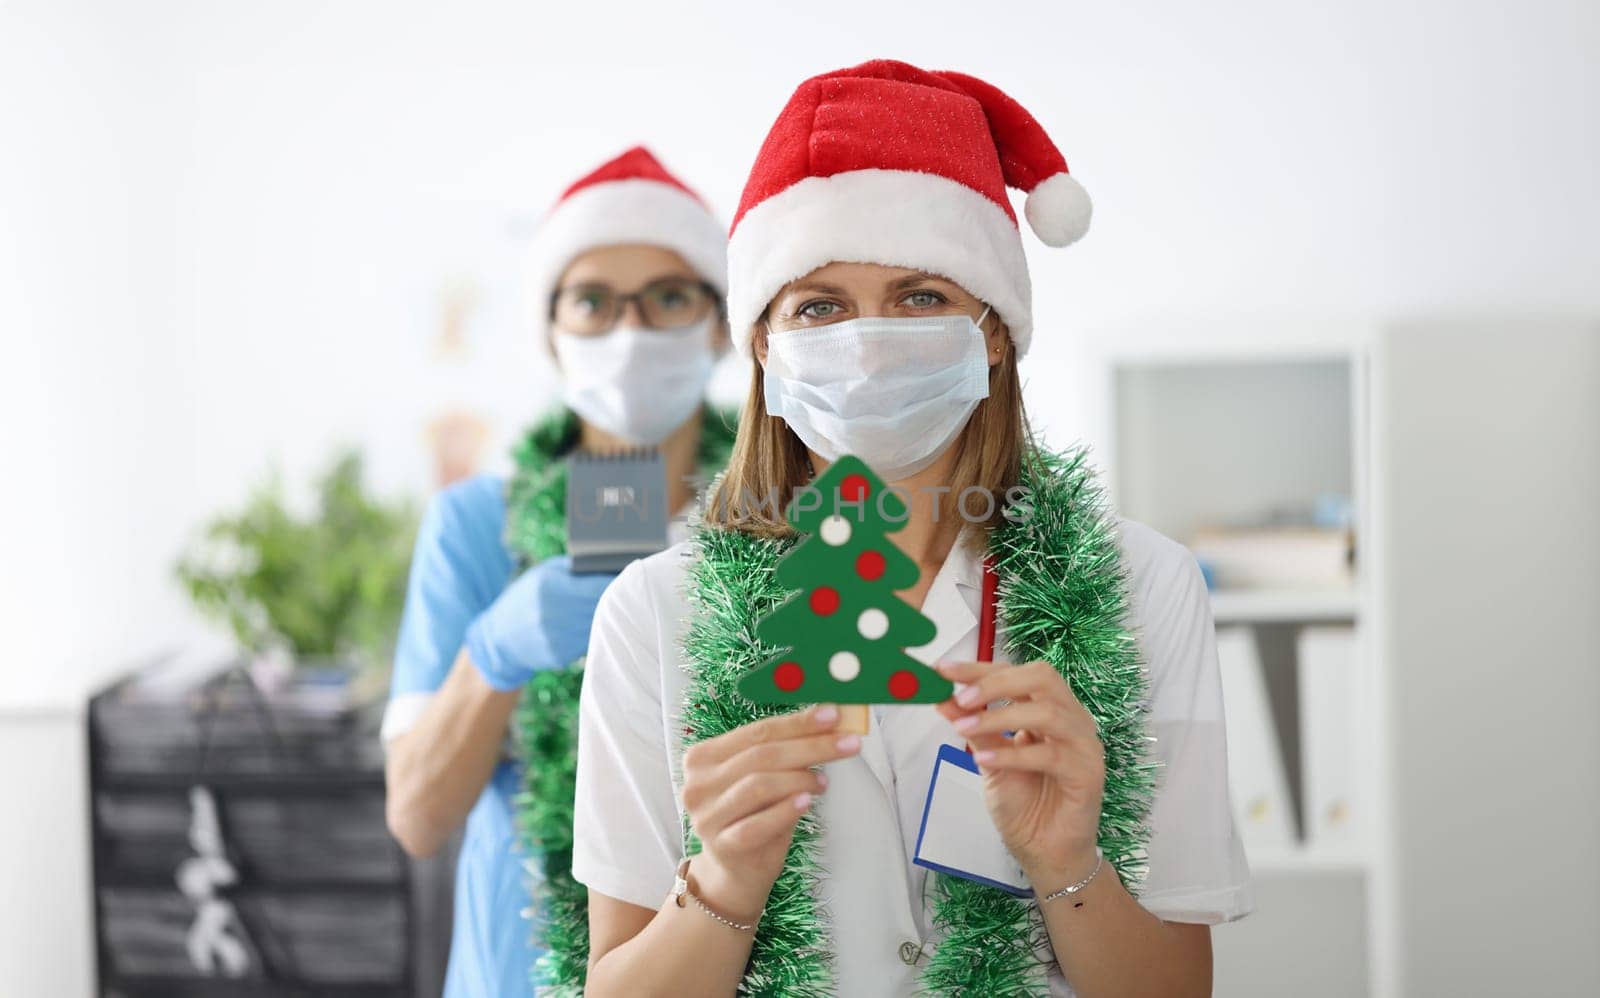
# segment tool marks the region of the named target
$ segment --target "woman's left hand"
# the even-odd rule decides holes
[[[1105,773],[1104,750],[1093,718],[1079,702],[1062,676],[1047,662],[1037,661],[1021,665],[984,662],[947,663],[936,666],[941,674],[957,683],[956,696],[938,705],[940,713],[953,722],[958,734],[969,742],[984,779],[987,808],[1008,849],[1037,886],[1051,890],[1087,875],[1094,866]]]

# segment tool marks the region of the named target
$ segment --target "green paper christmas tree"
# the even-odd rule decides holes
[[[791,503],[786,515],[789,523],[805,536],[776,566],[777,581],[798,591],[757,622],[756,633],[762,641],[783,647],[783,652],[741,677],[738,691],[753,702],[772,704],[834,702],[844,704],[937,703],[951,696],[952,684],[904,650],[924,645],[936,637],[935,623],[894,594],[916,583],[920,572],[915,562],[887,538],[905,524],[906,505],[861,459],[843,455]]]

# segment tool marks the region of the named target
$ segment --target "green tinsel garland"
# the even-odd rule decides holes
[[[514,731],[522,763],[521,790],[514,799],[517,827],[535,910],[536,942],[547,948],[530,971],[545,995],[581,995],[588,959],[587,891],[571,874],[579,696],[583,677],[582,661],[568,668],[540,673],[525,688],[514,717]]]
[[[1158,765],[1149,759],[1150,739],[1146,731],[1147,675],[1128,621],[1130,603],[1115,526],[1105,507],[1103,494],[1082,448],[1059,455],[1039,449],[1033,452],[1022,476],[1033,515],[1013,519],[994,531],[990,541],[999,580],[999,614],[1004,624],[1007,647],[1014,661],[1047,660],[1067,680],[1074,694],[1095,719],[1106,757],[1106,775],[1098,844],[1127,887],[1135,892],[1144,877],[1149,815]]]
[[[691,613],[684,643],[691,674],[682,711],[685,746],[759,719],[787,712],[790,707],[754,704],[737,694],[737,679],[778,650],[756,640],[754,624],[791,592],[775,580],[775,564],[795,540],[769,540],[738,532],[701,527],[696,536],[697,555],[687,589]],[[815,850],[821,824],[813,809],[800,818],[781,874],[762,914],[741,992],[774,998],[821,998],[832,993],[831,958],[812,885],[820,871]],[[690,830],[689,852],[698,852],[701,844]]]
[[[561,408],[541,419],[527,432],[514,450],[515,470],[507,482],[504,539],[506,546],[517,558],[519,571],[566,551],[566,527],[565,510],[567,471],[563,458],[576,444],[580,430],[579,419],[569,410]]]
[[[542,928],[535,941],[547,950],[530,971],[544,996],[581,995],[588,962],[587,890],[571,876],[573,805],[575,789],[578,706],[583,664],[581,660],[566,668],[539,673],[525,688],[511,724],[521,770],[521,789],[514,800],[519,840],[535,905],[535,924]],[[516,469],[507,484],[504,540],[522,569],[566,551],[566,454],[576,444],[579,432],[578,418],[564,408],[539,421],[525,436],[514,452]],[[701,471],[713,471],[725,466],[734,437],[732,415],[707,408],[704,415],[698,455]]]
[[[1057,455],[1039,449],[1029,453],[1022,477],[1032,511],[992,530],[989,542],[1001,581],[998,607],[1011,658],[1052,662],[1097,721],[1106,754],[1106,784],[1098,839],[1105,857],[1133,891],[1142,877],[1155,775],[1142,720],[1147,682],[1133,635],[1124,624],[1129,602],[1115,534],[1083,450]],[[697,533],[698,560],[690,571],[691,620],[684,644],[692,673],[683,708],[686,746],[786,709],[753,704],[736,694],[737,678],[776,651],[756,640],[754,623],[789,593],[774,580],[775,563],[793,541],[769,541],[725,530],[703,529]],[[1038,959],[1048,941],[1035,905],[973,881],[938,875],[933,917],[945,935],[921,977],[925,991],[940,996],[1042,996],[1048,992]],[[819,821],[813,811],[801,819],[785,865],[764,910],[742,987],[744,994],[809,997],[832,993],[831,949],[817,900]],[[699,850],[691,832],[689,850]]]

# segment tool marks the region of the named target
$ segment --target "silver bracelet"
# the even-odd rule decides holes
[[[715,911],[696,895],[689,891],[687,879],[688,866],[691,857],[684,857],[677,868],[672,892],[678,908],[686,907],[686,898],[692,899],[701,910],[717,921],[733,929],[740,931],[752,931],[757,927],[755,922],[747,924],[736,922]]]
[[[1096,877],[1100,872],[1103,866],[1103,854],[1097,846],[1096,851],[1097,859],[1094,869],[1087,877],[1073,884],[1066,886],[1044,896],[1040,899],[1041,903],[1050,901],[1075,894],[1087,887]]]

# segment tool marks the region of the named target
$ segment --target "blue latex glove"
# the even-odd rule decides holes
[[[520,689],[538,672],[566,666],[586,653],[593,616],[599,600],[615,574],[573,574],[568,556],[545,559],[514,581],[467,629],[465,645],[472,662],[492,687],[503,692]]]

